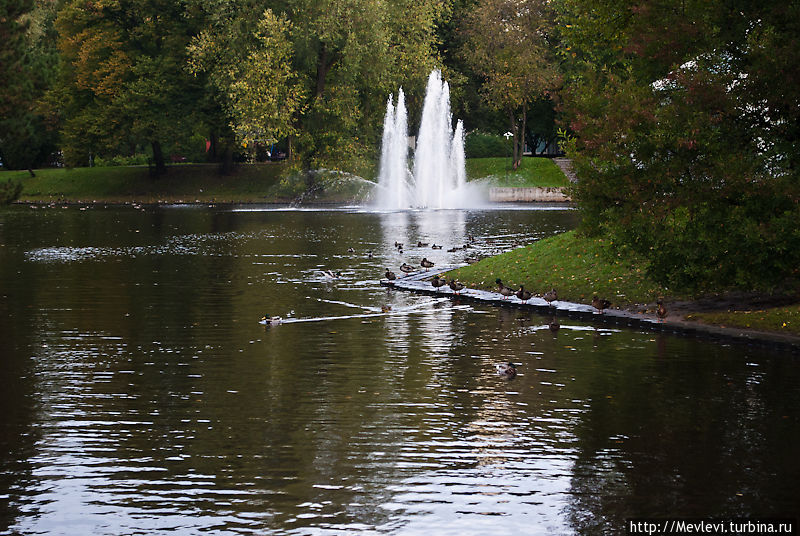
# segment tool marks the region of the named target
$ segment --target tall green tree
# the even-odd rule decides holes
[[[100,0],[96,2],[68,0],[58,14],[57,24],[62,61],[60,82],[55,91],[63,103],[63,130],[65,159],[72,165],[84,164],[91,154],[112,154],[131,150],[138,145],[150,145],[152,152],[156,173],[165,171],[165,158],[162,143],[189,135],[198,120],[196,112],[201,86],[186,70],[186,49],[194,20],[185,12],[183,4],[168,0]]]
[[[48,123],[40,102],[55,73],[56,53],[50,44],[53,40],[53,30],[52,19],[54,11],[51,3],[44,1],[37,3],[25,0],[5,0],[0,6],[0,78],[3,82],[0,91],[0,159],[6,168],[32,170],[36,165],[47,162],[55,151],[56,131]]]
[[[800,63],[793,45],[799,37],[800,3],[763,4],[715,3],[687,0],[680,2],[588,1],[563,0],[564,56],[571,68],[565,99],[575,137],[569,145],[579,181],[573,192],[584,214],[584,231],[609,235],[617,244],[644,256],[648,271],[661,282],[699,290],[724,287],[774,288],[798,277],[800,257],[800,182],[797,174],[799,85],[776,82],[797,80]]]
[[[244,7],[236,2],[216,3],[215,8],[223,7],[214,16],[208,18],[208,26],[193,39],[189,47],[189,69],[196,75],[204,72],[215,101],[220,105],[228,135],[221,136],[226,142],[226,151],[229,156],[233,145],[274,142],[296,134],[296,120],[304,99],[303,89],[291,64],[293,49],[289,39],[291,24],[284,16],[278,16],[270,9],[264,10],[260,17],[252,17],[253,6]]]
[[[555,58],[555,49],[551,42],[553,31],[553,13],[549,2],[545,0],[487,0],[476,5],[466,20],[465,31],[468,35],[463,54],[472,68],[483,76],[483,94],[490,105],[507,116],[509,128],[513,136],[512,168],[516,169],[520,163],[525,145],[525,136],[529,109],[534,102],[545,98],[560,85],[560,75]]]
[[[298,148],[308,166],[333,165],[347,165],[348,156],[363,160],[375,157],[386,98],[402,85],[409,96],[409,108],[420,107],[427,75],[438,62],[436,26],[449,15],[446,3],[434,0],[413,1],[409,0],[298,0],[291,3],[288,13],[293,23],[292,39],[295,49],[295,67],[305,86],[308,99],[300,120],[301,133],[298,137]]]

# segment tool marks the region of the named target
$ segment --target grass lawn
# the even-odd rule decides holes
[[[138,202],[142,203],[165,202],[262,202],[276,197],[286,166],[282,164],[239,165],[231,175],[219,175],[217,165],[195,164],[169,165],[167,174],[155,178],[151,177],[147,167],[132,166],[108,167],[40,169],[33,178],[27,171],[8,171],[0,174],[0,180],[10,179],[22,182],[24,188],[19,200],[33,202],[67,201],[78,202]]]
[[[0,171],[0,181],[12,180],[21,182],[23,186],[20,202],[136,202],[140,203],[177,202],[289,202],[304,191],[304,182],[287,178],[290,169],[286,163],[269,163],[264,164],[239,164],[230,175],[220,175],[216,164],[181,164],[168,166],[167,174],[155,178],[150,176],[148,168],[144,166],[39,169],[34,178],[26,171]],[[472,180],[489,178],[498,186],[530,186],[552,187],[565,186],[569,183],[561,171],[549,158],[523,158],[520,168],[515,171],[510,171],[510,158],[490,158],[468,159],[466,163],[468,179]],[[312,198],[318,201],[351,201],[358,191],[329,178],[323,181],[321,194]]]
[[[686,320],[693,320],[703,323],[708,324],[784,333],[800,335],[800,304],[788,306],[757,310],[735,311],[712,313],[693,313],[686,316]]]
[[[581,303],[589,303],[594,295],[610,300],[615,307],[628,307],[637,304],[653,304],[658,297],[674,296],[674,293],[650,280],[635,260],[618,259],[610,261],[606,252],[608,244],[599,239],[579,237],[573,230],[534,243],[453,271],[448,275],[477,288],[496,289],[495,279],[501,278],[506,285],[515,288],[523,285],[535,294],[542,294],[555,287],[560,299]]]
[[[655,313],[655,300],[661,297],[670,309],[670,302],[679,302],[686,319],[711,325],[752,329],[800,336],[800,303],[763,309],[743,310],[748,307],[746,301],[738,303],[736,311],[726,310],[730,301],[721,297],[718,302],[721,310],[712,312],[693,312],[691,307],[701,308],[690,293],[664,287],[649,279],[637,259],[613,258],[608,243],[601,239],[581,237],[570,231],[538,241],[526,247],[516,249],[452,271],[445,276],[455,278],[473,288],[496,290],[496,278],[502,279],[505,285],[516,289],[521,285],[539,296],[556,287],[559,299],[579,303],[590,303],[594,295],[610,300],[613,307]]]
[[[551,159],[545,158],[523,157],[520,166],[517,170],[511,170],[511,157],[473,158],[466,160],[466,170],[468,179],[472,180],[484,178],[492,178],[496,186],[509,187],[560,187],[569,185],[568,180],[562,171]]]

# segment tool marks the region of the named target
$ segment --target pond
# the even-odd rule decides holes
[[[475,211],[371,212],[354,207],[306,209],[243,206],[49,207],[14,206],[0,211],[0,415],[0,534],[376,534],[625,534],[626,518],[796,516],[800,484],[800,379],[797,356],[777,349],[618,328],[565,319],[555,334],[537,314],[385,289],[378,284],[386,267],[396,271],[402,261],[417,265],[424,255],[439,265],[502,251],[576,226],[577,213],[557,207],[514,207]],[[519,373],[511,382],[497,376],[496,364],[516,362]],[[257,323],[264,314],[280,315],[288,321],[268,328]],[[441,250],[415,246],[419,242],[444,246]],[[341,271],[339,278],[326,277],[324,270]],[[447,252],[468,242],[475,247]]]

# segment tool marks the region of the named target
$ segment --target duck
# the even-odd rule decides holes
[[[552,302],[557,300],[557,292],[555,288],[552,288],[552,289],[544,294],[543,299],[548,302],[548,305],[552,306]]]
[[[465,285],[453,279],[451,279],[449,283],[449,286],[451,290],[452,290],[454,294],[459,294],[461,290],[465,289]]]
[[[385,277],[386,279],[391,281],[396,279],[396,274],[388,269],[389,268],[385,268]]]
[[[409,274],[414,271],[413,267],[403,262],[399,269],[405,274]]]
[[[515,364],[511,362],[507,363],[503,363],[496,366],[497,374],[506,379],[513,379],[517,374],[517,372]]]
[[[418,240],[417,247],[426,247],[430,244],[427,243],[424,243]]]
[[[349,247],[347,251],[349,253],[355,253],[355,249],[351,247]]]
[[[394,247],[398,249],[402,249],[404,244],[396,241],[395,240]]]
[[[656,303],[657,303],[657,315],[659,319],[663,322],[667,315],[667,310],[663,303],[663,300],[659,298]]]
[[[442,245],[438,245],[434,243],[431,247],[431,249],[438,250],[443,248],[443,246]]]
[[[342,275],[340,271],[335,272],[329,269],[325,269],[327,270],[323,270],[323,274],[328,278],[333,279],[338,279]]]
[[[372,259],[373,258],[373,254],[372,250],[367,250],[367,257],[368,259]]]
[[[265,314],[262,318],[260,322],[261,323],[267,326],[273,326],[278,325],[282,322],[282,318],[279,316],[270,316],[269,314]]]
[[[420,264],[427,272],[429,268],[434,267],[434,263],[430,261],[426,258],[423,258],[420,263]]]
[[[462,248],[457,247],[453,247],[447,250],[448,253],[452,253],[456,252]]]
[[[434,276],[431,282],[431,285],[435,288],[437,293],[438,293],[440,287],[441,287],[448,283],[442,278],[441,280],[438,274]]]
[[[496,278],[496,282],[498,286],[498,292],[504,297],[501,299],[505,300],[510,296],[514,295],[515,291],[512,288],[505,286],[500,278]]]
[[[531,292],[524,289],[524,286],[521,285],[519,289],[516,293],[515,296],[523,302],[527,302],[532,296]]]
[[[553,316],[548,326],[551,331],[555,333],[556,332],[560,329],[560,326],[555,316]]]
[[[389,305],[384,305],[382,306],[381,307],[381,312],[383,313],[387,313],[391,311],[392,309],[393,308]]]
[[[611,306],[611,302],[605,299],[600,299],[596,294],[592,300],[592,306],[598,310],[601,315],[605,309]]]

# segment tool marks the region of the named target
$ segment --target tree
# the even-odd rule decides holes
[[[545,98],[560,84],[560,77],[554,55],[554,50],[549,41],[552,31],[552,13],[550,3],[544,0],[489,0],[481,3],[472,10],[465,23],[467,38],[463,53],[468,63],[483,76],[483,93],[489,105],[506,114],[513,141],[512,168],[516,169],[520,163],[525,145],[525,135],[529,108],[534,101]]]
[[[299,121],[298,147],[306,166],[346,166],[356,160],[374,160],[387,96],[403,86],[409,96],[409,109],[420,108],[427,76],[437,62],[436,47],[437,43],[436,24],[448,15],[446,4],[436,0],[413,1],[409,0],[298,0],[290,4],[289,16],[293,22],[292,39],[295,51],[294,65],[306,89],[307,101]]]
[[[101,0],[89,3],[78,0],[69,0],[60,11],[56,22],[63,62],[59,84],[54,90],[63,104],[63,130],[65,160],[73,165],[86,163],[92,154],[123,152],[140,144],[151,145],[156,174],[166,171],[162,143],[180,136],[187,137],[197,122],[196,112],[201,87],[185,69],[188,38],[193,32],[193,19],[184,12],[183,5],[169,0]]]
[[[4,80],[0,95],[0,160],[7,169],[28,169],[33,174],[32,168],[38,164],[46,162],[55,149],[55,131],[49,127],[43,114],[40,101],[55,71],[55,54],[51,44],[52,16],[53,10],[49,4],[35,5],[33,1],[21,0],[6,0],[0,7],[0,80]]]
[[[639,3],[617,0],[610,10],[608,2],[563,1],[564,55],[572,67],[565,100],[575,137],[568,146],[579,181],[572,192],[584,214],[583,231],[608,236],[617,244],[644,256],[647,270],[661,283],[699,290],[726,288],[774,288],[797,276],[800,263],[800,232],[792,222],[800,221],[800,183],[797,176],[797,113],[798,87],[790,84],[777,88],[772,69],[779,68],[783,77],[796,81],[799,63],[775,57],[773,45],[795,59],[797,53],[777,44],[798,38],[798,3],[736,7],[696,1]]]
[[[285,17],[275,15],[269,8],[260,17],[253,20],[250,11],[237,9],[237,4],[232,2],[223,12],[229,15],[222,20],[217,20],[194,38],[189,48],[189,67],[194,74],[207,73],[209,82],[225,116],[234,143],[245,145],[259,141],[263,142],[274,141],[296,134],[295,121],[303,101],[303,90],[291,65],[293,51],[289,37],[291,25]]]

